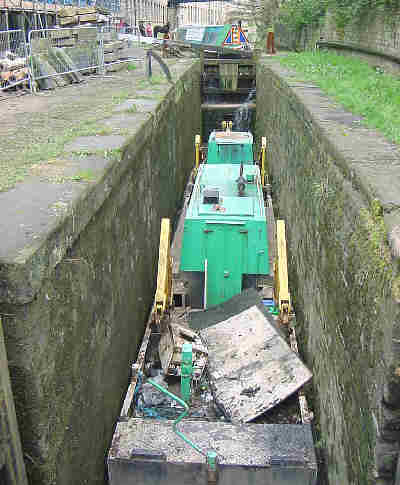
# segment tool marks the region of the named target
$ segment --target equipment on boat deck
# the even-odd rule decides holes
[[[257,277],[269,275],[269,261],[266,216],[263,189],[259,166],[254,162],[253,147],[253,136],[248,132],[231,131],[232,124],[225,122],[222,131],[213,131],[209,138],[206,163],[198,164],[199,138],[196,136],[196,179],[186,213],[181,254],[180,269],[186,277],[203,278],[203,308],[208,308],[223,302],[240,293],[248,282],[255,283]],[[238,174],[237,165],[241,166]]]

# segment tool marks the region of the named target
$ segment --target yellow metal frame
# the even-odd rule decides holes
[[[265,181],[267,173],[266,168],[266,137],[262,137],[261,142],[261,151],[260,155],[261,163],[261,181],[263,188],[265,185]]]
[[[222,126],[222,130],[227,131],[227,132],[231,131],[233,126],[233,122],[231,121],[227,121],[223,120],[221,124]]]
[[[199,134],[198,133],[195,137],[195,167],[197,172],[197,168],[198,169],[200,161],[200,152],[201,138]]]
[[[277,259],[275,263],[275,281],[274,296],[275,304],[279,311],[280,320],[284,323],[288,323],[291,313],[292,313],[291,298],[289,290],[287,256],[286,239],[285,220],[277,220],[276,226],[277,240]]]
[[[161,222],[158,267],[157,282],[157,286],[155,298],[155,311],[158,319],[160,320],[171,304],[172,292],[172,259],[170,254],[171,234],[171,228],[170,219],[164,217]]]

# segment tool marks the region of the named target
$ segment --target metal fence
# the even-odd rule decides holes
[[[24,31],[20,30],[14,30],[10,31],[0,31],[0,92],[15,90],[25,87],[26,89],[29,85],[29,79],[30,75],[28,65],[27,47],[25,37]]]
[[[52,29],[32,30],[29,34],[31,82],[32,91],[39,89],[52,89],[70,84],[83,81],[82,74],[92,73],[96,72],[102,74],[104,70],[104,57],[103,40],[96,27],[77,27],[75,28]]]

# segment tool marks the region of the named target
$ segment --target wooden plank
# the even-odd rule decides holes
[[[312,374],[290,348],[278,331],[257,306],[253,306],[248,309],[222,322],[201,331],[201,335],[207,345],[209,353],[209,362],[208,366],[211,385],[216,402],[230,420],[235,423],[249,422],[281,402],[295,392],[312,378]]]
[[[124,401],[120,414],[120,419],[126,419],[129,417],[134,395],[139,373],[143,371],[145,360],[146,353],[150,338],[151,332],[151,328],[152,318],[151,315],[148,321],[143,339],[139,350],[138,355],[136,362],[132,368],[132,375],[131,379]]]
[[[313,419],[313,413],[309,409],[306,397],[303,391],[301,389],[298,394],[298,398],[299,404],[302,423],[305,424],[310,423]],[[290,345],[292,350],[298,354],[298,348],[295,328],[292,321],[289,325],[289,339]]]
[[[78,16],[72,16],[70,17],[60,17],[59,19],[59,23],[61,26],[66,25],[73,25],[78,24]]]
[[[104,61],[107,62],[113,62],[119,59],[118,58],[118,57],[114,52],[104,53]]]
[[[123,48],[123,41],[116,40],[118,41],[112,41],[105,43],[104,44],[104,51],[105,53],[116,52],[121,49]]]
[[[61,8],[58,13],[58,17],[72,17],[76,15],[77,13],[77,8],[75,7],[63,7],[65,8]]]
[[[107,72],[114,72],[122,70],[127,65],[124,63],[114,63],[116,64],[110,63],[112,64],[105,64],[105,68]]]
[[[82,22],[97,22],[99,18],[97,13],[91,13],[87,14],[79,15],[79,21]]]

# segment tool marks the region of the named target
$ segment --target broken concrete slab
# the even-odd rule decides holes
[[[224,302],[218,305],[204,311],[192,312],[190,314],[189,326],[194,330],[201,330],[215,325],[230,318],[253,306],[258,306],[262,309],[263,307],[260,294],[256,289],[252,288],[243,291],[239,294]]]
[[[251,483],[255,485],[265,485],[316,484],[317,467],[310,425],[298,425],[254,424],[240,426],[228,423],[192,420],[183,420],[178,428],[201,449],[205,451],[214,450],[218,457],[218,485],[229,485],[236,483]],[[108,457],[109,485],[151,485],[155,484],[164,485],[202,484],[207,483],[207,468],[204,457],[173,432],[172,421],[164,420],[160,421],[137,418],[132,418],[127,421],[118,423]]]
[[[228,418],[234,423],[245,423],[254,419],[281,402],[295,392],[311,379],[312,375],[296,354],[290,348],[268,317],[256,306],[252,307],[222,322],[201,331],[200,334],[207,345],[209,352],[209,362],[208,366],[210,383],[217,404]]]

